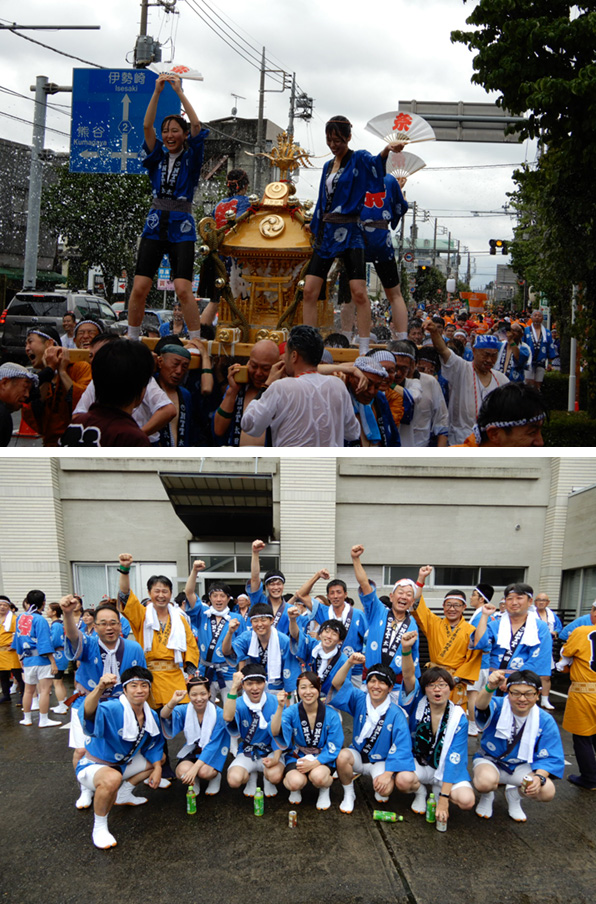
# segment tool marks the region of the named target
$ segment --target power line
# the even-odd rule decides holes
[[[35,124],[31,121],[3,111],[0,111],[0,115],[13,120],[19,122],[32,126]],[[70,134],[50,127],[46,126],[46,130],[70,138]]]
[[[9,95],[27,100],[35,104],[40,103],[33,97],[24,95],[0,85],[0,91]],[[58,105],[50,103],[47,103],[47,107],[63,115],[71,116],[70,109],[64,105]]]
[[[57,49],[51,46],[36,40],[12,29],[8,29],[13,34],[18,37],[61,55],[100,69],[108,68],[94,63],[76,56]]]

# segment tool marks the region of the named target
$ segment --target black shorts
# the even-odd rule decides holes
[[[366,268],[365,253],[364,249],[349,249],[337,256],[343,263],[349,280],[366,280]],[[307,270],[306,275],[312,275],[321,278],[325,280],[327,276],[335,258],[323,258],[315,251],[312,257]]]
[[[194,265],[195,243],[191,241],[175,242],[164,241],[143,237],[140,242],[135,274],[153,279],[157,272],[164,254],[168,254],[170,260],[172,279],[185,279],[192,283],[193,277]]]
[[[399,286],[400,282],[397,264],[395,258],[390,259],[392,260],[378,261],[374,261],[373,264],[383,288],[388,289]]]
[[[59,680],[63,679],[65,674],[65,670],[59,670],[58,672],[53,675],[53,679],[57,679]]]

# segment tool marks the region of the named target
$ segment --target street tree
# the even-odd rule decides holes
[[[42,209],[46,222],[60,234],[67,246],[66,256],[72,259],[73,267],[68,279],[80,288],[81,280],[89,267],[99,267],[103,273],[107,299],[111,298],[114,276],[119,277],[124,268],[130,275],[134,270],[137,244],[151,200],[151,192],[148,180],[136,175],[112,175],[71,173],[65,165],[56,182],[43,192]]]
[[[523,215],[511,248],[515,268],[555,304],[563,322],[568,322],[572,285],[580,286],[580,302],[576,330],[582,341],[588,387],[589,414],[596,416],[596,187],[596,6],[595,2],[568,3],[563,0],[479,0],[466,22],[475,30],[452,32],[452,41],[466,44],[475,53],[473,82],[482,85],[486,90],[499,92],[497,103],[527,120],[518,129],[521,138],[539,138],[540,158],[535,168],[527,167],[513,174],[518,187],[512,198]]]

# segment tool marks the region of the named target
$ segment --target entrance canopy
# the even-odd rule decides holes
[[[218,538],[253,539],[257,537],[267,538],[273,535],[273,515],[272,476],[181,473],[160,473],[160,478],[177,515],[195,538]]]

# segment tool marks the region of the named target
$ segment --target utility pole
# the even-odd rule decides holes
[[[264,104],[265,82],[265,48],[263,46],[260,75],[259,101],[256,146],[256,150],[257,154],[263,153],[265,149],[264,144]],[[262,190],[262,178],[263,158],[259,156],[254,157],[254,166],[253,185],[255,193],[260,194]]]
[[[410,230],[411,247],[414,253],[415,257],[417,256],[417,227],[416,223],[417,209],[417,202],[414,201],[412,205],[413,221]]]
[[[437,227],[438,221],[435,217],[434,224],[433,247],[433,256],[432,265],[434,269],[436,264],[437,240]]]
[[[292,82],[290,100],[290,104],[289,119],[287,133],[289,138],[293,138],[294,132],[295,101],[296,97],[295,91],[296,87],[296,75],[294,71],[292,75]]]

